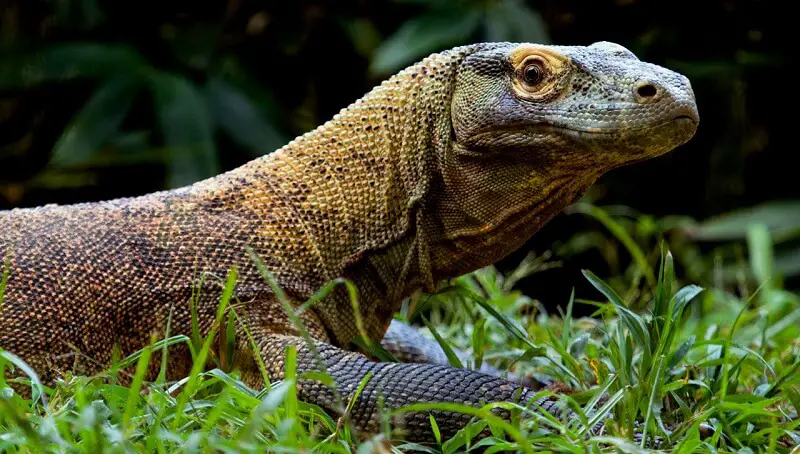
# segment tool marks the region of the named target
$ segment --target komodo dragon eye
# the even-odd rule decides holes
[[[540,62],[534,62],[527,65],[524,69],[523,73],[526,83],[532,86],[538,85],[542,81],[544,74],[544,70]]]
[[[509,61],[513,69],[512,78],[512,83],[515,95],[522,99],[537,102],[546,102],[558,96],[560,84],[564,79],[568,68],[568,58],[543,47],[535,45],[521,45],[510,53]]]

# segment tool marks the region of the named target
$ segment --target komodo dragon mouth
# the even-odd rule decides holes
[[[693,131],[698,123],[697,117],[689,114],[680,114],[671,119],[650,125],[644,125],[626,129],[622,131],[618,128],[582,128],[578,127],[553,124],[538,124],[524,125],[502,128],[497,128],[490,131],[479,132],[470,138],[470,143],[480,143],[483,139],[507,133],[534,134],[539,134],[545,132],[561,132],[569,134],[574,134],[579,137],[597,135],[618,136],[624,134],[638,133],[649,131],[663,131],[666,127],[671,126],[673,130],[689,130]]]
[[[514,140],[504,139],[505,142],[519,143],[524,141],[525,136],[533,137],[548,133],[553,133],[577,139],[591,139],[595,137],[603,137],[606,141],[615,137],[622,137],[629,138],[637,136],[641,136],[647,140],[653,140],[648,134],[658,134],[664,136],[673,135],[684,139],[672,145],[679,145],[690,139],[694,133],[699,122],[699,118],[695,108],[691,105],[686,104],[674,107],[667,117],[647,124],[626,125],[624,120],[617,122],[609,122],[609,125],[588,127],[577,123],[546,119],[536,122],[500,127],[489,128],[476,132],[466,139],[466,145],[477,147],[483,147],[489,144],[502,148],[498,142],[503,142],[499,138],[503,136],[513,136],[518,138]],[[607,115],[619,115],[622,119],[630,109],[605,109]]]

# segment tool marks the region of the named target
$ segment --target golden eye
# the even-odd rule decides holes
[[[523,71],[523,75],[525,82],[529,85],[534,86],[540,83],[544,77],[544,68],[540,62],[532,62],[525,66]]]

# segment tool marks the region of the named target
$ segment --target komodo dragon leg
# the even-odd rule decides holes
[[[534,391],[507,380],[479,372],[437,364],[373,362],[360,353],[346,351],[323,342],[317,342],[315,346],[324,367],[333,379],[343,402],[348,403],[366,374],[373,374],[357,398],[349,417],[359,431],[370,433],[378,432],[380,427],[379,400],[383,398],[383,409],[390,411],[412,404],[432,402],[455,403],[477,406],[493,402],[517,402],[525,406],[534,395]],[[283,379],[286,349],[290,344],[297,347],[297,374],[319,370],[317,359],[301,337],[281,335],[267,335],[257,339],[260,353],[267,366],[271,381]],[[341,416],[341,406],[332,390],[316,381],[300,379],[298,383],[300,399],[318,405],[331,414]],[[419,442],[434,440],[428,413],[406,413],[402,425],[409,439]],[[452,412],[432,410],[443,438],[449,438],[470,421],[471,416]],[[555,414],[555,401],[541,399],[531,404]],[[506,411],[499,411],[500,415],[508,418]]]
[[[297,350],[298,393],[301,400],[319,406],[334,417],[342,416],[343,408],[352,398],[367,373],[372,375],[358,396],[348,416],[358,431],[365,433],[378,433],[380,426],[380,409],[391,411],[412,404],[433,402],[467,404],[475,407],[494,402],[516,402],[523,406],[529,404],[538,411],[547,411],[559,418],[562,412],[556,399],[542,398],[530,402],[537,392],[503,378],[481,372],[457,368],[442,364],[375,362],[360,353],[347,351],[330,344],[325,336],[316,329],[317,324],[309,313],[304,312],[304,322],[311,322],[310,333],[313,339],[313,351],[302,336],[284,332],[276,333],[273,325],[252,323],[266,318],[257,314],[249,314],[249,336],[241,336],[239,350],[259,354],[265,365],[271,382],[284,379],[287,347],[294,346]],[[471,420],[470,415],[437,410],[427,412],[406,413],[401,420],[396,418],[392,421],[406,432],[406,438],[417,442],[434,441],[429,415],[433,413],[443,438],[449,438]],[[331,376],[335,385],[335,391],[318,381],[302,378],[302,373],[323,371]],[[259,380],[257,374],[245,371],[244,380],[251,385]],[[507,411],[498,409],[495,413],[507,419],[511,416]]]

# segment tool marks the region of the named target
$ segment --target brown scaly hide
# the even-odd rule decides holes
[[[333,376],[340,392],[346,397],[368,371],[375,374],[353,410],[357,428],[376,428],[378,394],[386,395],[390,409],[411,402],[438,400],[472,403],[510,399],[515,391],[529,397],[530,391],[496,377],[439,365],[372,363],[359,354],[344,351],[358,334],[350,300],[342,288],[301,315],[322,356],[315,359],[247,256],[246,247],[252,247],[294,302],[301,303],[333,278],[346,277],[358,285],[360,308],[369,337],[381,339],[402,299],[415,289],[490,264],[512,251],[609,169],[666,152],[690,138],[698,121],[690,86],[683,76],[640,61],[623,48],[606,42],[586,47],[554,47],[497,43],[462,47],[431,56],[386,81],[326,123],[275,152],[227,173],[182,189],[100,203],[16,210],[0,213],[0,253],[8,258],[9,281],[0,311],[0,346],[26,359],[48,384],[65,370],[96,371],[107,365],[115,345],[126,356],[165,334],[167,315],[172,313],[171,334],[191,334],[190,297],[204,275],[199,307],[201,332],[210,331],[223,279],[233,265],[239,270],[236,309],[257,343],[253,349],[240,324],[235,365],[251,386],[263,386],[253,355],[262,356],[272,379],[283,378],[283,349],[291,343],[299,347],[299,371],[315,370],[321,363]],[[340,409],[337,395],[313,382],[301,382],[301,397],[337,413]],[[170,350],[169,377],[178,378],[189,372],[190,358],[184,346]],[[406,425],[417,440],[430,438],[428,417],[409,415]],[[447,414],[437,419],[444,434],[455,432],[465,421],[461,416]],[[525,76],[531,65],[540,65],[538,79]],[[160,365],[153,361],[151,376]],[[653,90],[636,90],[644,84]]]
[[[361,303],[370,335],[380,340],[398,301],[386,302],[387,292],[406,293],[408,288],[396,289],[397,282],[410,275],[396,274],[408,259],[414,205],[425,193],[432,173],[434,140],[447,141],[450,125],[441,124],[445,137],[436,137],[436,121],[444,121],[452,88],[453,68],[469,49],[458,52],[432,57],[414,70],[407,70],[381,86],[318,129],[296,139],[278,151],[221,176],[182,189],[101,203],[16,210],[0,214],[0,252],[9,257],[10,277],[0,315],[0,346],[25,358],[49,382],[58,370],[71,370],[78,348],[84,366],[106,365],[116,343],[124,356],[144,347],[152,335],[164,336],[167,313],[174,311],[172,333],[190,333],[189,299],[203,272],[218,278],[207,278],[200,318],[203,330],[208,330],[216,309],[219,287],[230,267],[236,265],[240,274],[236,293],[246,306],[259,306],[252,312],[275,333],[294,333],[281,308],[270,300],[268,286],[245,254],[249,245],[260,255],[283,288],[299,302],[307,298],[327,282],[344,274],[360,283]],[[356,333],[349,299],[338,297],[318,306],[316,316],[308,315],[309,330],[319,339],[345,346]],[[174,377],[187,373],[189,364],[185,355],[175,354],[170,364]],[[370,261],[364,260],[365,252],[378,251]]]

